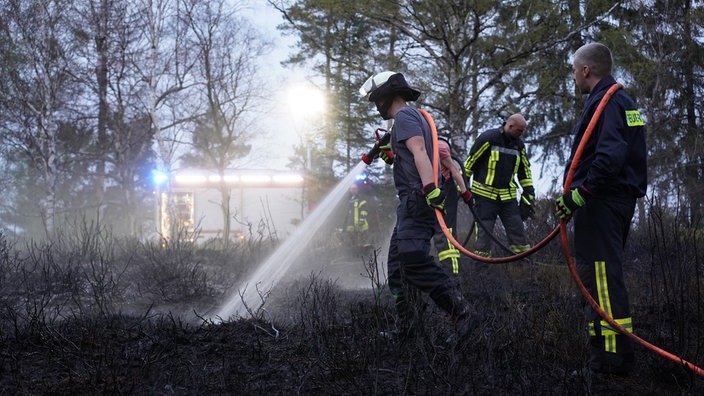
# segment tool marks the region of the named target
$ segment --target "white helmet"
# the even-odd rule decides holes
[[[360,94],[364,97],[368,96],[368,100],[372,102],[395,95],[401,96],[404,100],[411,101],[417,100],[421,93],[417,90],[409,86],[404,77],[403,74],[391,71],[385,71],[370,77],[362,86],[359,90]]]

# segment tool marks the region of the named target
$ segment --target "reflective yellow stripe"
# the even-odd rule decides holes
[[[469,177],[472,175],[472,170],[477,161],[490,146],[490,142],[486,142],[479,147],[477,151],[467,159],[464,165],[465,169],[466,176]]]
[[[599,323],[600,327],[600,334],[605,336],[608,335],[616,335],[621,334],[618,330],[614,329],[605,319],[601,319]],[[632,318],[628,317],[629,318],[614,319],[616,323],[624,327],[628,332],[632,333],[633,329]],[[589,322],[589,336],[596,336],[596,332],[594,326],[594,322]]]
[[[531,246],[529,245],[510,245],[511,250],[515,253],[520,253],[529,250]]]
[[[499,150],[494,147],[492,147],[489,160],[487,166],[487,173],[485,181],[485,184],[489,185],[493,184],[496,172],[496,164],[498,163],[500,154]]]
[[[512,172],[512,176],[509,184],[511,188],[515,188],[515,176],[518,172],[522,159],[521,155],[517,152],[516,158],[515,159],[514,168]]]
[[[529,161],[527,157],[525,148],[523,148],[521,152],[521,161],[522,161],[525,174],[525,179],[519,181],[520,185],[524,187],[533,186],[532,179],[532,174]]]
[[[440,252],[439,251],[438,257],[440,261],[450,258],[458,258],[460,257],[459,250],[455,249],[447,249]]]
[[[517,198],[517,191],[515,187],[503,188],[498,188],[486,185],[481,183],[477,181],[473,181],[471,188],[472,194],[486,198],[494,200],[500,199],[502,201],[507,201]]]
[[[476,250],[475,249],[474,253],[480,256],[489,258],[491,257],[491,253],[486,251]]]
[[[519,180],[519,184],[524,188],[533,186],[532,180],[530,178],[527,178]]]
[[[595,264],[595,269],[596,283],[598,299],[599,306],[605,311],[607,315],[612,316],[612,309],[610,303],[609,293],[608,286],[606,270],[606,263],[603,261],[596,261]]]
[[[608,281],[607,277],[606,264],[604,261],[597,261],[594,263],[595,267],[595,277],[598,301],[599,305],[609,317],[613,317],[608,286]],[[602,336],[604,336],[604,349],[606,352],[617,353],[616,337],[619,333],[611,328],[605,320],[600,323],[600,328]],[[626,319],[618,319],[617,322],[625,327],[632,329],[632,325],[631,318],[624,318]],[[596,333],[592,326],[592,332]],[[619,322],[619,320],[623,321],[623,323]]]
[[[359,205],[360,207],[359,201],[355,201],[354,204],[354,216],[353,223],[354,225],[358,225],[359,223]]]
[[[447,243],[447,249],[439,252],[438,255],[439,260],[442,261],[450,259],[452,267],[452,271],[456,274],[459,273],[459,265],[458,260],[460,256],[460,252],[452,243],[449,239],[446,239]],[[449,233],[452,234],[452,228],[448,228]]]

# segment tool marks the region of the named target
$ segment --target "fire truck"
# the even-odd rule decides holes
[[[224,223],[222,206],[224,190],[229,196],[230,220],[230,239],[243,240],[250,237],[253,232],[264,232],[282,239],[291,234],[297,225],[307,214],[304,179],[301,175],[286,171],[264,170],[228,170],[221,175],[217,172],[200,169],[183,169],[174,172],[157,184],[157,222],[158,232],[163,239],[168,240],[177,236],[195,242],[201,242],[215,238],[221,238],[224,234]]]

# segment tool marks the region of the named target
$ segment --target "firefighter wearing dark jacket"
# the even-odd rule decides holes
[[[359,91],[373,102],[382,118],[394,120],[390,133],[390,147],[392,154],[380,153],[387,163],[393,163],[393,179],[398,195],[399,202],[396,213],[396,223],[392,233],[387,261],[388,271],[388,285],[394,297],[399,321],[397,331],[383,332],[383,335],[398,336],[402,339],[416,334],[417,317],[414,299],[418,291],[426,293],[437,306],[449,314],[460,339],[465,338],[476,324],[472,308],[446,272],[440,266],[435,257],[430,255],[432,237],[439,229],[435,209],[443,209],[444,195],[435,182],[441,176],[434,174],[431,156],[433,151],[432,131],[428,122],[419,110],[408,105],[406,101],[415,101],[421,92],[410,87],[401,73],[387,71],[371,76]]]
[[[645,195],[647,184],[647,156],[644,123],[635,104],[623,90],[618,90],[607,103],[579,160],[569,191],[556,200],[556,215],[562,219],[572,217],[576,263],[579,276],[594,299],[607,314],[630,332],[633,327],[629,299],[623,276],[623,251],[637,199]],[[589,94],[581,117],[573,130],[574,139],[571,155],[565,169],[569,169],[578,146],[604,94],[616,82],[611,74],[613,60],[610,50],[602,44],[592,43],[581,47],[575,52],[573,60],[574,81],[580,93]],[[593,372],[626,375],[633,369],[634,361],[633,340],[615,330],[592,309],[587,305],[590,341],[590,361],[586,368],[572,374],[589,370]]]
[[[523,221],[531,215],[535,196],[529,161],[524,143],[520,138],[528,124],[522,114],[512,114],[501,127],[486,131],[479,136],[472,146],[464,165],[466,177],[473,177],[470,189],[475,201],[475,236],[476,240],[475,253],[482,256],[491,257],[491,236],[484,230],[493,230],[497,216],[500,218],[506,232],[510,248],[517,253],[528,250],[530,246],[525,235]],[[523,194],[518,202],[518,187],[516,183],[516,175]],[[482,226],[476,223],[481,222]]]

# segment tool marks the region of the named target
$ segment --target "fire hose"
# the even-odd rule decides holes
[[[459,250],[466,255],[480,261],[498,263],[514,261],[533,253],[541,248],[560,232],[563,249],[571,275],[581,293],[594,310],[618,332],[630,338],[636,343],[654,352],[659,355],[683,366],[698,375],[704,377],[704,370],[682,358],[664,350],[646,341],[627,330],[602,309],[587,290],[577,272],[575,264],[571,257],[567,232],[567,225],[569,218],[561,219],[560,223],[547,237],[530,249],[512,256],[497,258],[488,258],[471,253],[455,240],[445,223],[442,210],[436,209],[436,217],[444,234],[453,244]],[[576,151],[566,177],[562,193],[568,193],[575,170],[584,149],[604,108],[611,97],[622,85],[617,83],[612,86],[603,97],[589,123]],[[418,109],[428,122],[431,128],[433,144],[432,160],[435,183],[438,184],[439,155],[437,141],[437,131],[434,121],[426,110]]]
[[[469,209],[472,214],[474,218],[473,224],[475,224],[479,227],[500,247],[507,252],[514,254],[515,252],[507,246],[496,236],[488,228],[478,217],[476,212],[473,206],[469,204]],[[465,246],[469,240],[474,230],[474,226],[472,226],[464,241],[461,245]]]

